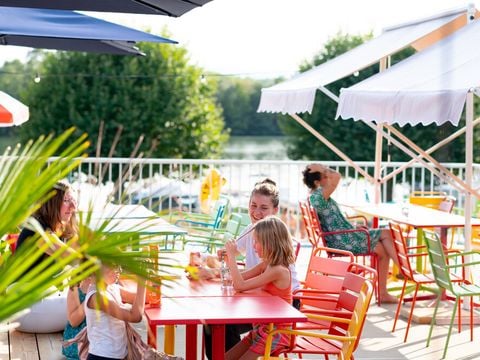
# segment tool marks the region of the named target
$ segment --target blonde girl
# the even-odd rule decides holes
[[[247,270],[259,264],[261,260],[255,250],[253,234],[252,230],[256,223],[269,216],[277,215],[279,208],[279,190],[274,180],[266,178],[257,182],[251,192],[249,202],[248,211],[251,223],[238,237],[236,244],[236,254],[245,254],[245,269]],[[230,324],[225,326],[225,350],[227,351],[240,342],[241,334],[248,332],[252,329],[251,324]],[[211,333],[205,328],[205,352],[208,359],[211,359]],[[297,290],[300,286],[297,276],[295,265],[291,264],[290,268],[292,283],[292,290]],[[298,308],[300,304],[298,300],[295,300],[293,305]]]
[[[292,304],[292,293],[290,265],[295,262],[291,238],[287,226],[276,216],[267,216],[256,223],[253,230],[254,248],[260,259],[260,263],[248,270],[240,272],[235,259],[236,245],[234,241],[226,242],[227,262],[231,272],[235,291],[244,291],[259,288]],[[226,359],[254,360],[264,353],[268,325],[254,324],[253,329],[238,343],[226,353]],[[274,340],[272,352],[289,346],[289,338],[285,335],[278,335]]]

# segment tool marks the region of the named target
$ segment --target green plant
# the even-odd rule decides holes
[[[78,282],[96,271],[100,264],[121,266],[127,272],[141,276],[155,282],[162,278],[168,278],[168,274],[160,274],[156,272],[148,250],[125,251],[126,247],[140,248],[140,237],[135,235],[135,231],[127,233],[109,233],[104,231],[111,221],[105,220],[92,231],[92,212],[87,212],[80,219],[78,238],[74,238],[65,246],[54,252],[51,257],[29,271],[30,266],[58,239],[44,231],[30,216],[52,193],[53,185],[58,181],[64,178],[77,167],[89,144],[86,140],[86,135],[82,135],[65,147],[65,142],[75,130],[71,128],[58,137],[50,136],[43,136],[22,146],[7,150],[0,159],[0,239],[4,238],[7,233],[17,232],[20,225],[27,223],[36,229],[39,235],[30,239],[12,255],[5,243],[0,241],[0,324],[4,323],[23,310],[57,290]],[[61,153],[54,161],[47,163],[49,157]],[[150,244],[155,244],[155,239],[150,239]]]

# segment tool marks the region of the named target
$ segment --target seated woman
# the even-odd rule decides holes
[[[65,247],[65,242],[77,236],[78,230],[76,215],[77,204],[72,190],[68,184],[63,182],[57,182],[54,187],[54,194],[44,203],[36,211],[33,216],[44,230],[55,236],[57,242],[51,247],[32,265],[30,269],[36,266],[51,255],[61,247]],[[16,246],[19,248],[30,238],[35,235],[35,231],[29,228],[25,227],[21,232],[18,238]],[[39,248],[43,244],[38,241]],[[64,253],[66,257],[68,252]]]
[[[398,261],[396,255],[391,234],[389,229],[369,229],[370,239],[370,249],[368,249],[368,241],[365,233],[361,232],[354,232],[336,235],[325,236],[325,240],[328,247],[351,251],[354,254],[364,254],[373,250],[378,258],[378,282],[380,302],[387,303],[397,302],[397,298],[387,293],[387,286],[386,286],[389,268],[389,260],[392,259],[398,266]],[[319,164],[309,164],[303,172],[303,182],[311,190],[310,202],[318,214],[322,229],[325,232],[354,229],[355,228],[345,217],[340,210],[335,200],[330,197],[335,190],[340,182],[341,176],[338,172]]]
[[[73,193],[69,185],[63,182],[58,182],[54,187],[54,194],[44,203],[37,209],[33,216],[45,231],[53,235],[54,243],[22,276],[53,254],[56,250],[67,246],[65,242],[76,236],[78,231],[75,214],[76,212],[76,201]],[[54,293],[32,306],[30,312],[19,319],[20,325],[18,329],[25,332],[40,333],[49,333],[63,330],[67,319],[67,291],[63,291]],[[35,231],[25,226],[21,232],[17,241],[17,250],[23,246],[33,246],[27,240],[35,235]],[[38,241],[35,245],[42,246],[42,241]],[[66,250],[62,256],[66,256],[70,253]]]

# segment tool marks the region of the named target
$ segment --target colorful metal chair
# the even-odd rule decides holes
[[[332,310],[336,308],[339,295],[342,289],[343,281],[354,258],[353,254],[347,251],[322,247],[316,247],[312,252],[306,272],[305,279],[301,284],[301,288],[294,291],[293,294],[294,299],[300,300],[300,311],[316,310],[321,311],[329,309]],[[303,329],[307,329],[328,328],[330,322],[321,322],[310,321],[297,324],[298,328]]]
[[[240,232],[241,224],[241,216],[237,214],[232,213],[224,228],[220,229],[216,228],[207,232],[203,231],[203,232],[190,233],[190,234],[184,236],[183,241],[183,247],[186,244],[198,245],[202,245],[206,246],[206,251],[210,253],[215,254],[217,248],[220,248],[224,246],[226,240],[232,239],[238,236]]]
[[[370,260],[370,267],[377,269],[377,257],[370,245],[370,236],[368,230],[364,227],[351,229],[326,232],[322,231],[320,220],[316,211],[310,203],[309,201],[303,202],[300,201],[300,207],[303,221],[304,221],[309,241],[314,247],[318,246],[327,247],[326,236],[336,235],[350,233],[364,233],[368,243],[367,246],[369,250],[365,253],[354,255],[356,259],[362,258],[364,265],[367,258]],[[377,302],[380,304],[378,293],[378,285],[375,281],[374,285]],[[304,215],[305,212],[308,216]]]
[[[403,284],[398,304],[395,315],[392,331],[394,333],[402,305],[408,283],[414,283],[415,289],[411,301],[412,302],[408,319],[404,340],[406,343],[408,336],[409,330],[415,306],[417,300],[423,299],[425,297],[417,297],[419,289],[430,291],[435,293],[437,289],[433,275],[419,273],[415,271],[410,263],[411,259],[417,259],[420,257],[426,257],[427,254],[425,246],[408,246],[404,237],[401,225],[394,223],[389,223],[390,228],[399,265],[400,272],[403,276]],[[435,287],[427,287],[426,284]],[[431,299],[431,295],[427,298]]]
[[[427,231],[424,235],[433,274],[438,287],[445,290],[455,298],[453,309],[446,341],[442,357],[445,358],[447,351],[453,325],[459,304],[461,305],[461,298],[466,296],[470,298],[470,333],[471,341],[473,341],[473,311],[474,309],[473,296],[480,296],[480,286],[465,281],[461,283],[452,281],[451,272],[456,269],[460,269],[465,280],[465,270],[466,268],[480,264],[480,261],[472,261],[467,263],[463,262],[466,256],[473,256],[480,253],[475,251],[463,252],[456,252],[449,254],[445,254],[443,244],[436,233]],[[432,318],[426,346],[430,345],[433,327],[440,302],[443,296],[443,292],[439,290],[434,312]],[[461,331],[461,317],[459,314],[459,331]],[[461,262],[455,261],[451,262],[459,259],[463,260]]]
[[[305,354],[316,354],[325,356],[328,360],[328,355],[334,355],[341,359],[353,359],[353,353],[357,347],[359,342],[373,293],[373,284],[369,279],[359,274],[348,272],[344,280],[338,301],[339,310],[344,310],[351,316],[334,316],[322,315],[315,312],[305,312],[311,322],[316,322],[325,321],[331,323],[327,333],[300,330],[294,326],[293,329],[278,329],[271,332],[267,338],[264,359],[270,359],[270,355],[289,354],[296,354],[300,357]],[[271,347],[273,336],[278,333],[283,333],[291,335],[291,345],[289,349],[277,353],[271,354]]]

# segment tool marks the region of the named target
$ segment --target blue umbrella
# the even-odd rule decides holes
[[[57,9],[70,10],[94,11],[105,12],[115,12],[149,14],[164,15],[177,17],[197,7],[202,6],[212,0],[0,0],[0,6],[9,6],[35,8]]]
[[[168,39],[88,16],[73,11],[8,7],[0,7],[0,44],[38,48],[79,51],[127,55],[143,55],[135,46],[136,42],[146,41],[151,42],[176,44],[176,42]]]

